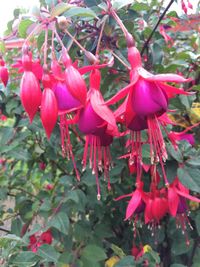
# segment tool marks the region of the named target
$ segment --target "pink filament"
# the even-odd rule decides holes
[[[70,139],[69,126],[66,118],[65,115],[60,115],[60,127],[61,141],[61,145],[62,149],[63,157],[67,156],[68,160],[71,158],[73,163],[74,168],[76,175],[78,181],[80,181],[80,176],[77,168],[76,163],[72,149],[72,147]]]

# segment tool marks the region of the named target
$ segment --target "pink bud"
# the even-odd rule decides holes
[[[9,76],[7,68],[8,67],[2,66],[0,68],[0,78],[2,81],[5,87],[7,86],[7,84]]]
[[[51,134],[56,123],[58,114],[58,110],[56,98],[54,93],[51,89],[47,88],[45,88],[42,94],[41,109],[41,120],[46,133],[48,139],[50,138]]]
[[[31,124],[32,122],[32,121],[41,103],[41,95],[42,97],[40,86],[38,81],[35,75],[30,71],[25,71],[22,77],[20,87],[20,96],[22,103],[23,106],[25,110],[28,114],[30,121]]]

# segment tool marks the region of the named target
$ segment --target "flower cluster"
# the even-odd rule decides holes
[[[185,231],[187,218],[187,207],[186,198],[199,203],[200,200],[190,195],[188,189],[181,183],[177,176],[171,184],[165,172],[165,163],[168,157],[163,132],[176,150],[180,140],[185,140],[194,145],[194,136],[187,133],[188,129],[180,133],[166,130],[169,124],[173,124],[167,114],[170,99],[180,94],[185,95],[190,94],[176,85],[188,82],[192,79],[186,79],[180,75],[169,73],[153,75],[142,66],[142,59],[133,39],[121,23],[115,12],[110,8],[110,13],[122,27],[127,43],[127,59],[129,63],[129,84],[120,90],[110,99],[105,101],[101,92],[101,69],[110,66],[113,62],[100,63],[99,54],[95,56],[81,47],[82,51],[92,63],[81,68],[70,57],[68,52],[58,34],[55,25],[49,21],[41,25],[45,28],[44,58],[34,60],[28,41],[24,43],[22,50],[22,59],[12,66],[17,67],[22,74],[20,86],[20,96],[22,104],[29,118],[31,124],[36,114],[40,111],[40,118],[48,139],[50,138],[57,121],[59,122],[62,152],[64,156],[72,160],[77,179],[80,180],[80,172],[77,167],[70,139],[70,130],[79,137],[79,132],[85,136],[85,144],[82,163],[84,172],[87,165],[87,160],[89,156],[89,166],[96,178],[97,190],[97,198],[100,199],[100,191],[99,174],[104,172],[104,178],[107,182],[109,191],[111,189],[109,171],[113,164],[109,148],[115,137],[119,138],[127,134],[129,138],[126,145],[127,149],[127,155],[123,156],[128,158],[130,172],[136,176],[134,193],[117,198],[131,197],[126,210],[126,220],[143,218],[145,224],[149,224],[154,230],[166,213],[177,218],[178,225]],[[55,53],[52,41],[48,65],[48,32],[51,28],[61,46],[59,56]],[[0,77],[5,86],[8,78],[7,70],[4,66],[3,60],[0,60]],[[142,153],[143,145],[149,146],[150,161],[149,165],[144,164]],[[149,172],[151,178],[149,188],[144,191],[143,172]],[[41,235],[38,240],[35,235],[30,238],[31,247],[37,248],[41,243]],[[89,73],[89,86],[83,77],[84,73]],[[117,110],[112,111],[110,106],[115,104],[119,102]],[[118,124],[123,125],[124,133],[119,132]],[[167,41],[168,36],[164,35]],[[161,173],[157,170],[161,168]]]
[[[28,249],[29,249],[33,252],[37,252],[38,248],[44,244],[51,244],[53,240],[52,234],[50,230],[48,230],[42,233],[41,234],[37,233],[34,234],[29,237],[29,242]]]

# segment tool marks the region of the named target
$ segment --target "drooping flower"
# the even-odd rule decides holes
[[[143,142],[136,139],[136,135],[132,133],[147,129],[148,137],[148,142],[150,145],[150,150],[151,164],[158,162],[162,163],[162,169],[164,169],[163,163],[161,162],[167,160],[167,153],[160,125],[164,127],[164,123],[160,124],[159,118],[164,115],[168,108],[169,98],[173,97],[177,94],[189,94],[181,89],[168,84],[165,82],[171,82],[178,83],[187,82],[191,79],[186,79],[179,75],[175,74],[162,74],[154,75],[147,71],[143,68],[140,54],[136,47],[130,46],[132,47],[128,47],[128,59],[131,65],[130,78],[130,84],[120,91],[108,101],[106,102],[108,105],[113,104],[123,98],[126,97],[124,101],[115,112],[116,117],[123,117],[123,121],[127,128],[131,130],[132,140],[132,147],[136,147],[134,143]],[[133,148],[130,157],[134,156],[134,152]],[[166,184],[168,183],[166,178],[165,180]]]
[[[39,107],[41,103],[42,94],[38,80],[32,71],[32,62],[29,56],[25,51],[24,54],[22,58],[22,62],[24,70],[20,85],[20,96],[22,103],[23,106],[25,110],[28,114],[30,121],[31,124],[32,122],[34,117],[37,112]]]
[[[168,188],[168,197],[167,195],[168,200],[169,212],[171,216],[175,217],[176,221],[176,226],[177,228],[182,230],[182,232],[185,236],[187,246],[190,242],[187,233],[187,226],[189,226],[192,230],[192,227],[188,218],[188,207],[186,201],[187,199],[193,201],[191,202],[200,203],[200,199],[194,196],[190,195],[189,190],[189,189],[184,186],[179,180],[177,176]]]
[[[98,193],[97,195],[100,199],[100,188],[98,178],[98,170],[104,170],[105,177],[108,181],[108,187],[110,190],[109,173],[109,169],[111,165],[111,158],[109,150],[109,146],[113,140],[113,136],[118,135],[118,129],[116,123],[115,118],[111,110],[106,106],[103,98],[100,92],[101,75],[99,70],[96,69],[91,72],[90,77],[90,88],[87,95],[87,100],[85,108],[80,111],[80,114],[78,124],[80,131],[87,135],[86,140],[83,158],[83,169],[85,169],[87,161],[88,148],[90,145],[90,166],[92,170],[96,177],[97,189]]]
[[[48,139],[50,139],[51,134],[55,126],[57,119],[58,114],[58,110],[56,98],[52,89],[48,88],[45,88],[42,93],[41,106],[41,120],[46,133]]]
[[[5,67],[5,63],[4,60],[0,58],[0,79],[6,88],[8,82],[9,76],[8,70],[6,66]]]

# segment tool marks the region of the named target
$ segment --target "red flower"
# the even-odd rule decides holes
[[[53,91],[51,89],[47,88],[45,88],[42,94],[41,107],[41,120],[44,128],[48,139],[49,139],[54,128],[56,123],[58,114],[58,110],[56,98]]]
[[[9,79],[9,75],[7,67],[6,68],[5,63],[3,59],[0,59],[0,78],[6,88],[8,80]]]
[[[114,115],[110,109],[105,105],[105,102],[100,92],[101,75],[99,70],[97,68],[91,72],[90,77],[90,89],[87,95],[87,100],[85,108],[80,111],[80,114],[78,124],[80,131],[87,135],[86,140],[83,158],[83,169],[86,168],[88,147],[90,144],[90,166],[93,172],[96,176],[97,188],[98,193],[97,195],[100,199],[100,190],[98,178],[98,171],[102,171],[104,168],[104,175],[108,182],[108,189],[110,189],[109,174],[109,169],[111,165],[111,158],[109,150],[109,146],[113,140],[113,136],[119,135]]]
[[[41,233],[43,234],[37,234],[39,233],[34,234],[29,237],[29,242],[28,249],[31,249],[33,253],[37,252],[38,249],[41,245],[46,244],[51,244],[53,240],[53,238],[50,230],[46,230],[48,231]]]
[[[23,106],[26,112],[27,112],[31,123],[41,103],[42,92],[41,91],[39,83],[36,77],[32,71],[31,72],[32,66],[32,62],[28,54],[24,54],[26,55],[23,55],[22,61],[24,69],[24,73],[21,80],[20,87],[20,96],[22,103]]]

